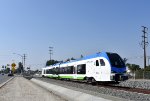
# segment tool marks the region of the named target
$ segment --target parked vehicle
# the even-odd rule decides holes
[[[8,76],[14,76],[14,74],[13,73],[9,73]]]

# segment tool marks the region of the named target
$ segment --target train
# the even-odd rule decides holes
[[[111,82],[111,81],[115,82],[124,81],[128,79],[128,77],[126,74],[126,66],[123,60],[117,53],[105,52],[100,52],[95,54],[83,57],[83,58],[72,61],[67,62],[59,63],[43,68],[42,69],[42,77],[46,77],[53,78],[69,80],[83,80],[85,81],[94,83],[95,82]]]

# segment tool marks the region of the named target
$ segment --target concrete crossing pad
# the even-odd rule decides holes
[[[4,86],[1,88],[0,89],[0,101],[65,101],[64,99],[44,89],[43,88],[36,85],[30,81],[22,77],[15,77],[14,79],[9,82]]]

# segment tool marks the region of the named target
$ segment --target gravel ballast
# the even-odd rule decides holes
[[[145,89],[149,89],[150,91],[150,80],[146,80],[142,79],[138,80],[131,79],[123,82],[120,82],[119,86],[127,87],[138,88]]]
[[[150,94],[142,94],[134,92],[130,92],[126,91],[118,90],[107,88],[95,86],[88,84],[75,82],[71,82],[59,80],[52,79],[46,78],[37,78],[35,79],[39,79],[45,82],[51,83],[54,84],[65,87],[71,89],[87,93],[88,94],[94,95],[96,96],[100,96],[98,95],[103,94],[117,97],[126,99],[127,100],[143,101],[150,101]],[[146,80],[144,84],[143,81],[138,80],[134,81],[136,80],[127,80],[129,81],[122,82],[118,85],[122,86],[131,87],[135,87],[139,88],[145,86],[147,86],[144,88],[150,88],[149,83],[147,82],[150,82]]]

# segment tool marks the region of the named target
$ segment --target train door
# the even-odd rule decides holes
[[[86,77],[93,77],[94,67],[93,69],[94,66],[93,61],[87,61],[86,66]]]
[[[73,70],[73,78],[76,79],[77,79],[77,65],[74,65]]]
[[[102,58],[104,59],[99,59],[100,67],[100,68],[101,81],[110,81],[110,70],[111,72],[110,66],[107,60],[108,59]]]
[[[94,63],[94,68],[93,77],[94,77],[96,81],[101,81],[101,77],[100,64],[98,59],[96,59],[96,61]]]

